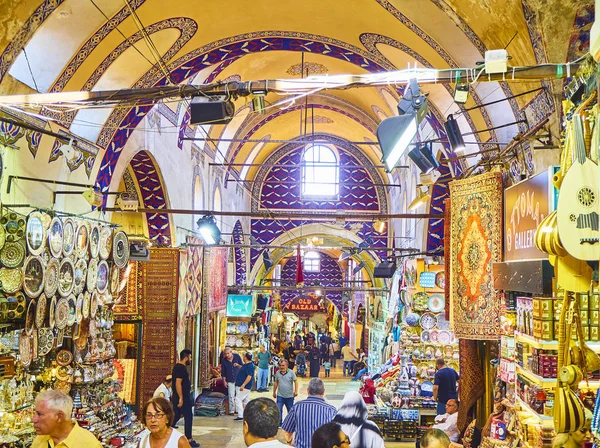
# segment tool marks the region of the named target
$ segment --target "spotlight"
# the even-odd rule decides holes
[[[427,187],[425,192],[420,188],[422,187],[417,187],[417,194],[416,198],[412,201],[408,208],[409,211],[413,211],[415,210],[426,203],[427,203],[427,201],[431,199],[431,197],[429,193],[429,188]]]
[[[374,278],[392,278],[396,270],[396,265],[394,261],[385,260],[376,265],[374,269]]]
[[[192,98],[190,105],[190,124],[207,124],[211,125],[216,124],[226,124],[230,122],[235,113],[235,105],[225,96],[204,96],[200,95]]]
[[[456,153],[460,152],[464,152],[465,148],[464,140],[457,121],[454,119],[453,115],[449,115],[446,122],[444,124],[445,131],[452,150]]]
[[[415,163],[422,173],[427,174],[439,167],[439,163],[433,155],[431,144],[431,142],[424,144],[419,144],[413,149],[408,153],[408,157]]]
[[[74,163],[78,162],[82,155],[81,151],[73,147],[74,140],[71,138],[68,144],[64,144],[59,148],[59,152],[64,156],[68,163],[74,164]]]
[[[338,260],[339,262],[344,261],[351,258],[356,252],[354,249],[350,249],[349,252],[342,252]]]
[[[214,245],[219,243],[221,238],[221,232],[216,224],[214,216],[210,215],[206,215],[200,219],[196,222],[199,228],[199,232],[203,239],[207,245]]]
[[[392,170],[400,159],[404,154],[408,146],[417,133],[418,125],[423,119],[427,112],[427,99],[421,93],[416,79],[411,79],[405,90],[403,98],[398,105],[398,109],[400,116],[387,118],[380,123],[377,130],[377,138],[382,150],[383,155],[382,160],[385,164],[388,172]]]
[[[465,104],[467,102],[469,94],[469,84],[467,83],[460,83],[462,84],[457,84],[456,87],[454,95],[454,99],[455,103],[461,104]]]
[[[374,230],[380,234],[384,232],[386,228],[386,222],[382,220],[376,220],[373,225]]]
[[[83,192],[82,195],[90,205],[94,207],[98,207],[102,205],[103,201],[103,196],[101,192],[94,189],[94,188],[90,187]]]
[[[137,211],[139,204],[137,197],[135,195],[128,193],[121,193],[117,199],[116,203],[120,210],[125,211]]]
[[[264,93],[259,93],[261,94],[254,94],[252,97],[252,105],[253,111],[259,113],[264,114],[266,113],[265,104],[265,97]]]

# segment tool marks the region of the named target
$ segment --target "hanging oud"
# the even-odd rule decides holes
[[[570,124],[573,128],[573,151],[575,160],[565,175],[561,185],[557,207],[557,223],[560,240],[566,251],[575,258],[582,260],[598,260],[600,256],[600,171],[596,163],[587,157],[583,121],[584,110],[595,97],[595,93],[587,98],[577,109],[573,114]]]

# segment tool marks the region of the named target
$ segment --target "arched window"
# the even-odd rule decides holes
[[[337,155],[330,147],[323,145],[314,145],[307,148],[304,153],[302,164],[302,196],[328,197],[337,197],[339,190],[339,169]]]
[[[320,272],[320,254],[315,251],[308,251],[304,256],[303,267],[305,272]]]

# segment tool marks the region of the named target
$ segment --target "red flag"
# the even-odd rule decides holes
[[[296,279],[296,286],[298,287],[302,287],[304,286],[303,265],[302,266],[301,252],[300,245],[298,245],[297,248],[297,258]]]

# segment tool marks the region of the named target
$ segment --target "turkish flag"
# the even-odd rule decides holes
[[[301,256],[301,252],[300,245],[298,245],[297,248],[297,258],[296,263],[297,261],[296,272],[296,287],[300,287],[304,286],[304,281],[303,268]]]

